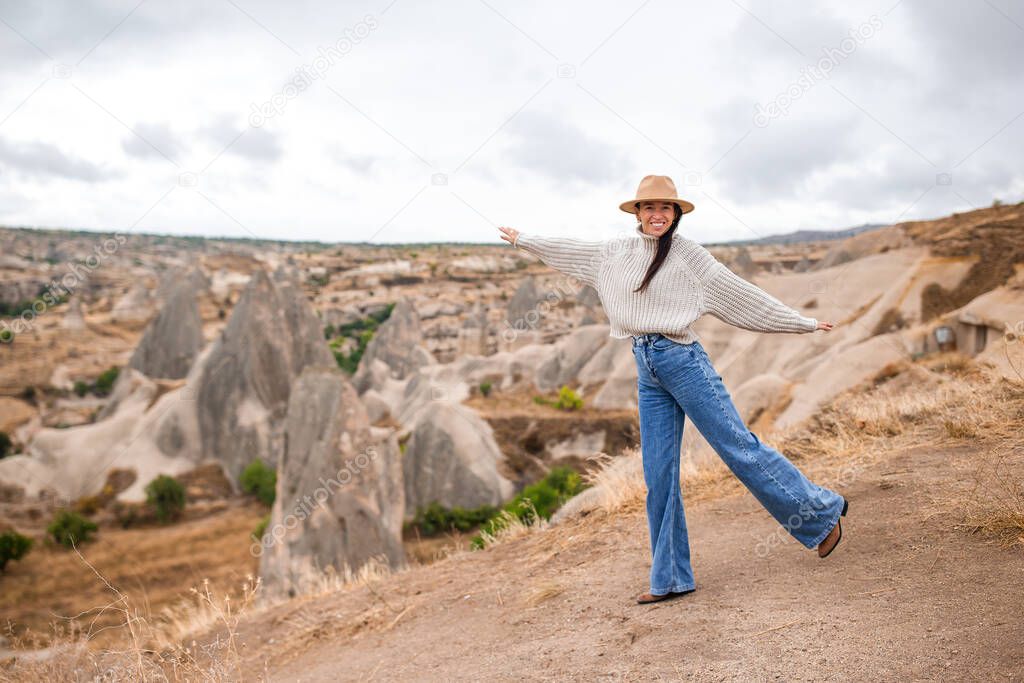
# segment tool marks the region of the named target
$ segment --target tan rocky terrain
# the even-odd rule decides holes
[[[691,427],[684,435],[684,497],[690,507],[699,592],[649,609],[630,603],[644,587],[648,563],[636,415],[636,373],[628,340],[612,339],[597,294],[508,246],[445,244],[385,246],[209,240],[131,234],[59,300],[41,293],[113,236],[1,229],[0,288],[10,335],[0,345],[0,427],[12,444],[0,463],[0,528],[32,536],[35,547],[0,574],[10,677],[104,666],[129,678],[164,667],[186,677],[344,680],[369,678],[768,679],[843,679],[854,669],[875,677],[1021,677],[1019,603],[1003,590],[1020,581],[1024,523],[1019,425],[1024,419],[1024,203],[866,230],[842,240],[710,247],[731,268],[805,314],[837,323],[830,333],[758,335],[704,316],[695,327],[748,425],[819,478],[850,494],[851,512],[842,548],[823,563],[787,540]],[[467,549],[472,531],[424,535],[411,521],[432,500],[449,509],[498,506],[563,465],[593,483],[544,523],[502,535],[481,553]],[[63,508],[77,509],[100,527],[78,556],[47,541],[46,524]],[[185,482],[189,500],[182,518],[167,526],[154,520],[144,487],[161,473]],[[257,461],[277,472],[276,499],[269,508],[242,493],[242,472]],[[560,391],[583,401],[579,409],[558,408]],[[268,527],[258,543],[248,535],[264,520]]]

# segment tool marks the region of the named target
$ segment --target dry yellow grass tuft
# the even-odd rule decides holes
[[[548,580],[540,583],[529,590],[524,598],[524,604],[529,607],[535,607],[547,600],[557,596],[565,592],[565,587],[554,581]]]
[[[242,659],[235,636],[239,620],[250,604],[258,586],[258,580],[250,580],[240,604],[232,604],[231,595],[217,597],[211,592],[209,581],[193,592],[197,601],[189,608],[153,617],[145,603],[137,604],[132,597],[115,586],[74,548],[79,560],[89,568],[109,592],[110,602],[68,618],[68,622],[91,617],[90,626],[83,631],[57,629],[51,645],[43,650],[30,650],[31,638],[19,635],[13,636],[11,642],[17,653],[8,653],[1,672],[3,680],[19,681],[92,679],[105,681],[190,680],[226,681],[242,679]],[[107,613],[115,613],[117,624],[101,627],[97,630],[118,630],[124,636],[121,647],[95,647],[96,619]],[[208,629],[212,627],[223,629],[226,637],[200,647],[195,642],[185,645],[182,637],[198,628]]]
[[[525,522],[516,515],[506,510],[501,510],[495,520],[496,531],[492,533],[482,528],[479,534],[484,548],[509,540],[542,530],[548,527],[550,523],[538,515],[531,499],[526,499],[522,502],[530,510],[532,518],[536,520],[532,525]]]
[[[1008,451],[981,453],[978,466],[969,473],[974,483],[971,494],[959,505],[963,519],[957,527],[972,532],[980,532],[997,540],[1002,547],[1024,546],[1024,481],[1021,476],[1022,459],[1019,448],[1014,456]]]

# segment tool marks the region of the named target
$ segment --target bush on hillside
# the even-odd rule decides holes
[[[582,408],[583,404],[582,400],[576,392],[567,386],[563,385],[559,392],[559,396],[555,406],[562,410],[574,410]]]
[[[178,518],[184,510],[186,502],[185,487],[173,477],[166,475],[159,475],[146,486],[147,504],[153,507],[160,522],[165,523]]]
[[[503,506],[502,510],[511,514],[506,516],[496,515],[481,527],[481,532],[494,535],[506,526],[509,515],[527,525],[534,524],[537,515],[546,520],[568,500],[586,488],[579,474],[567,467],[559,467],[554,469],[543,479],[526,487],[510,501]],[[472,539],[473,548],[483,548],[483,537],[479,534]]]
[[[271,506],[274,502],[276,493],[276,470],[267,466],[261,459],[255,459],[243,471],[240,478],[240,484],[243,491],[254,495],[267,506]]]
[[[108,396],[119,374],[119,367],[112,367],[99,375],[94,384],[93,391],[99,396]]]
[[[261,542],[272,515],[267,514],[260,521],[251,534],[251,538],[257,543]]]
[[[498,513],[498,508],[491,505],[485,505],[470,509],[460,507],[446,508],[435,500],[425,507],[421,506],[417,508],[416,514],[410,524],[419,529],[423,535],[432,536],[454,530],[466,532],[486,522]]]
[[[76,512],[65,509],[58,512],[47,528],[47,533],[51,535],[55,542],[64,546],[70,548],[90,540],[92,533],[98,530],[97,525]]]
[[[14,560],[19,560],[27,554],[32,544],[32,539],[14,531],[7,531],[0,535],[0,572],[4,571],[8,562]]]

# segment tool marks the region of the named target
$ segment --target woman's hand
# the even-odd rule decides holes
[[[501,238],[509,243],[514,245],[514,243],[519,234],[519,231],[512,228],[503,226],[499,226],[498,228],[502,233]]]
[[[816,329],[820,330],[829,331],[835,327],[833,323],[825,321],[819,321]]]

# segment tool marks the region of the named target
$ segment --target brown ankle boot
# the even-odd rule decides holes
[[[818,545],[818,553],[820,558],[825,558],[832,552],[839,543],[842,536],[841,520],[838,520],[836,525],[826,538]]]

